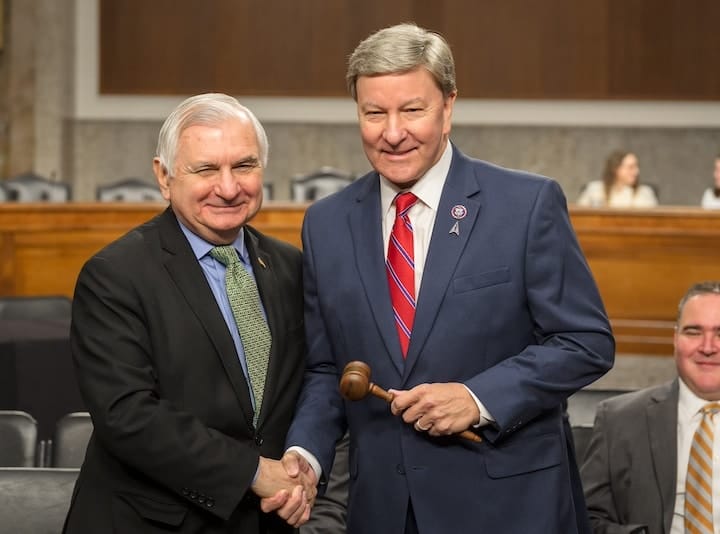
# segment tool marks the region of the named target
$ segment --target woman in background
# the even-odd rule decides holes
[[[643,208],[657,206],[658,202],[656,195],[650,186],[639,183],[639,166],[637,157],[634,153],[625,151],[614,151],[607,159],[602,180],[589,182],[582,192],[577,203],[582,206],[605,207],[632,207]]]
[[[711,209],[720,209],[720,154],[718,154],[715,159],[714,170],[714,187],[707,188],[704,193],[701,202],[702,208]]]

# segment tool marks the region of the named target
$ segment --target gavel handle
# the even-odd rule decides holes
[[[394,397],[392,394],[382,388],[371,382],[368,387],[368,392],[373,395],[389,403],[393,401]],[[469,430],[465,430],[457,434],[458,436],[463,438],[477,443],[482,442],[482,438],[477,434]]]
[[[388,404],[392,402],[394,398],[392,394],[382,388],[371,382],[368,387],[368,392],[373,395],[381,399],[386,401]]]

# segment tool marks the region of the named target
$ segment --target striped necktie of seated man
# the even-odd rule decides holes
[[[707,403],[701,410],[702,419],[698,428],[694,435],[691,445],[686,480],[684,521],[686,534],[714,534],[712,493],[713,483],[713,452],[714,430],[713,418],[720,409],[720,402]]]
[[[396,215],[388,246],[386,265],[388,281],[396,326],[398,332],[403,358],[406,357],[413,325],[416,305],[415,294],[415,274],[413,229],[408,215],[409,211],[418,199],[412,192],[402,192],[395,197]]]
[[[261,408],[272,339],[270,331],[263,315],[258,291],[255,281],[242,264],[234,247],[229,245],[215,247],[210,251],[211,256],[226,266],[226,273],[225,278],[227,295],[241,339],[248,371],[249,379],[255,403],[254,424],[257,425],[258,416]]]

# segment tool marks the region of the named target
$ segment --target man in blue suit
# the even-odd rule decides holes
[[[343,190],[308,207],[303,227],[305,316],[309,353],[303,388],[286,444],[307,458],[324,481],[332,465],[336,441],[349,429],[350,445],[347,529],[348,534],[409,533],[570,534],[589,531],[569,431],[562,418],[565,398],[611,369],[615,346],[601,299],[572,229],[561,188],[551,179],[499,167],[464,156],[449,140],[453,107],[457,94],[452,54],[443,37],[407,23],[378,31],[360,44],[349,58],[348,85],[357,106],[363,148],[374,170]],[[360,359],[370,366],[373,382],[392,391],[392,407],[374,396],[353,402],[342,398],[337,384],[346,363]],[[477,442],[454,435],[469,430],[483,439]],[[403,192],[412,192],[411,201],[395,208]]]

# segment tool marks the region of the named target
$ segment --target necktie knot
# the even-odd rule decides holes
[[[712,402],[704,405],[700,410],[703,416],[703,417],[708,416],[712,419],[716,413],[720,411],[720,402]]]
[[[395,198],[396,216],[404,216],[409,209],[416,203],[418,199],[413,193],[409,192],[404,192],[398,194]]]
[[[210,255],[215,259],[223,264],[223,265],[228,266],[232,264],[240,261],[237,253],[235,249],[232,245],[224,245],[222,246],[216,246],[210,251]]]

